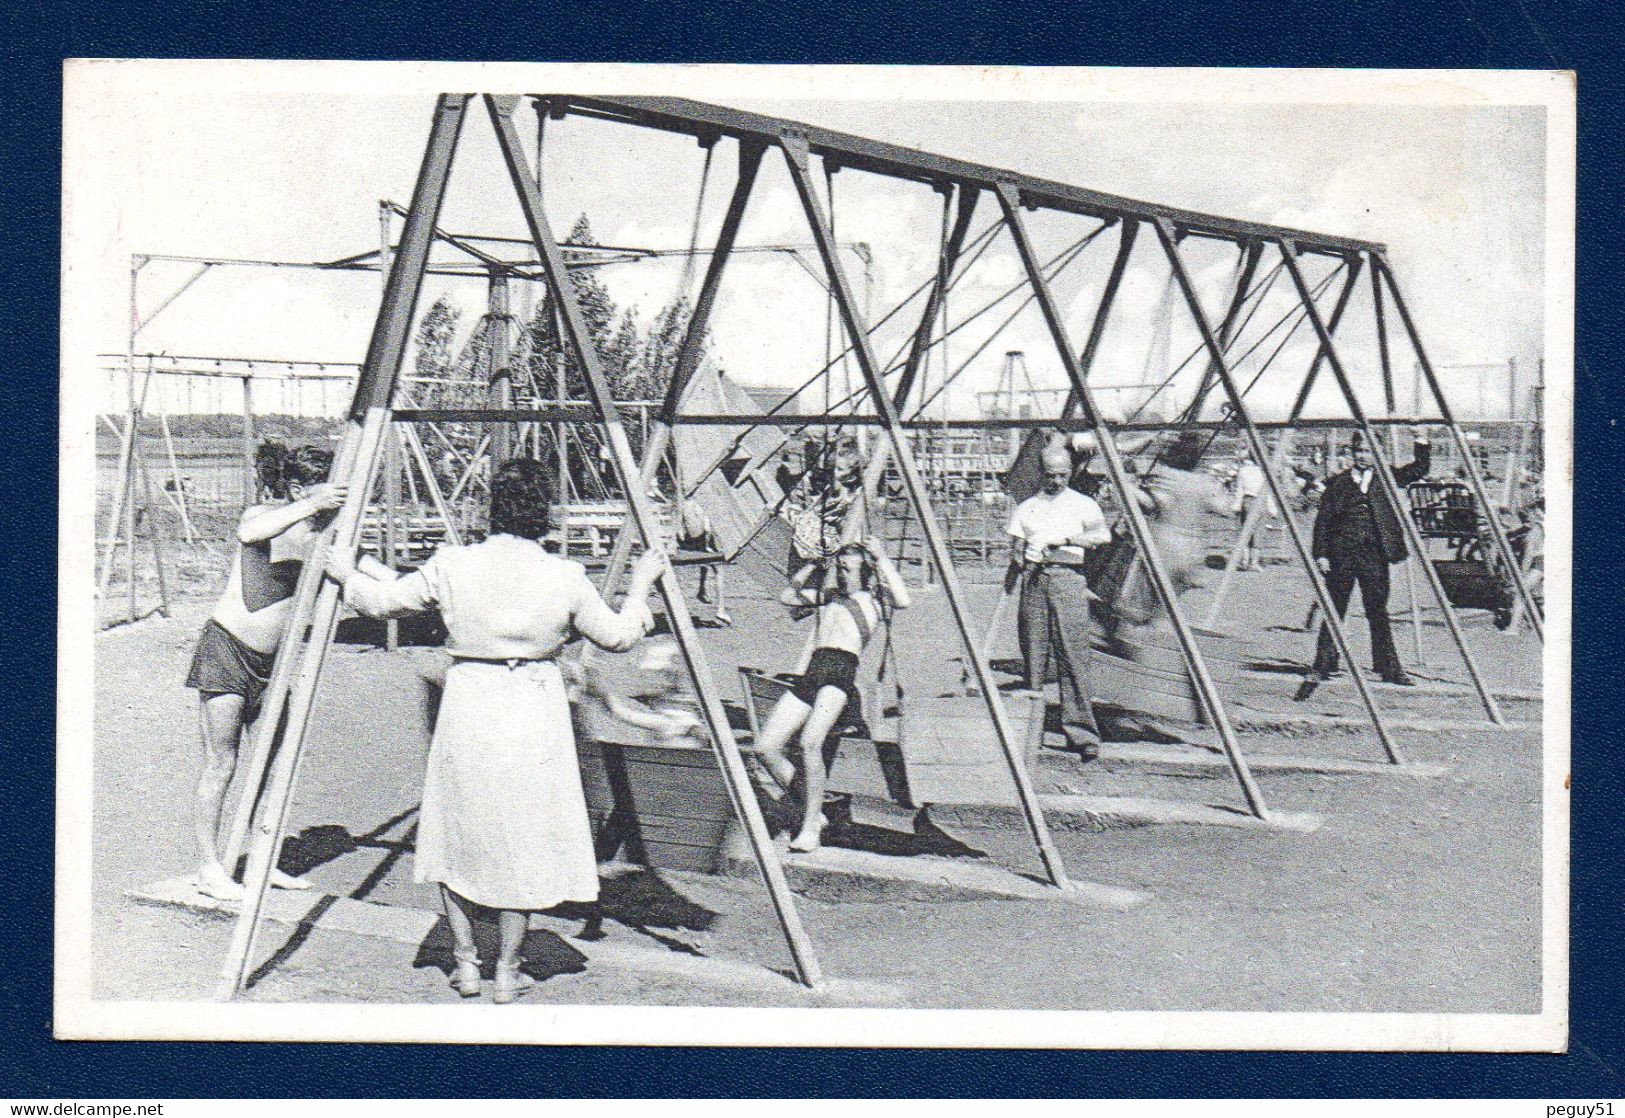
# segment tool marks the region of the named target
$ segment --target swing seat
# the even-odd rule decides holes
[[[1018,806],[1017,789],[989,718],[985,698],[952,695],[910,700],[898,723],[902,742],[900,753],[914,804]],[[1043,718],[1043,698],[1028,701],[1038,703],[1037,711],[1026,704],[1007,704],[1009,720],[1029,776],[1036,781],[1042,726],[1037,734],[1029,732],[1031,717]]]
[[[1514,597],[1510,579],[1504,578],[1487,560],[1435,559],[1432,562],[1446,596],[1452,605],[1458,608],[1474,608],[1498,611],[1509,609],[1513,603]]]
[[[1174,675],[1186,675],[1187,669],[1183,649],[1175,632],[1167,626],[1159,626],[1149,631],[1141,628],[1125,631],[1113,639],[1098,630],[1091,634],[1091,642],[1096,654],[1129,660],[1143,667]],[[1209,630],[1195,629],[1197,640],[1210,675],[1221,688],[1228,689],[1241,683],[1250,657],[1243,643]]]
[[[1207,719],[1189,676],[1183,650],[1173,629],[1159,626],[1149,631],[1137,628],[1112,641],[1097,633],[1092,642],[1095,652],[1090,664],[1090,682],[1093,698],[1139,714],[1205,726]],[[1209,675],[1222,694],[1230,694],[1241,686],[1248,658],[1240,642],[1214,631],[1197,629],[1196,634]]]
[[[825,745],[825,761],[828,773],[827,792],[887,800],[912,807],[905,770],[896,742],[875,739],[863,714],[849,709],[838,722]],[[781,697],[793,689],[793,683],[753,668],[740,667],[740,674],[747,716],[754,741],[759,739],[762,726]]]
[[[988,720],[984,699],[949,696],[908,701],[907,708],[891,720],[893,735],[855,734],[853,725],[837,726],[825,751],[829,792],[890,801],[912,809],[930,805],[981,804],[1012,806],[1017,803],[1015,786]],[[750,667],[741,667],[740,672],[752,734],[757,734],[772,708],[793,684]],[[1025,761],[1030,773],[1036,772],[1038,739],[1035,735],[1026,745]],[[1012,726],[1017,735],[1022,733],[1021,721]]]
[[[584,793],[600,862],[616,858],[656,868],[716,873],[723,863],[726,832],[735,815],[711,748],[692,737],[665,740],[641,727],[616,718],[600,698],[588,692],[573,704],[576,742]]]
[[[592,738],[584,734],[576,739],[582,782],[599,862],[617,858],[654,868],[719,873],[725,856],[725,839],[735,814],[711,749],[697,743],[629,744]]]
[[[1205,718],[1198,698],[1183,667],[1176,673],[1167,672],[1103,651],[1097,651],[1090,665],[1090,681],[1095,699],[1135,713],[1157,718],[1204,725]]]

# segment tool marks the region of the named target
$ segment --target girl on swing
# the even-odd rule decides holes
[[[817,586],[810,585],[817,567],[805,566],[779,598],[799,616],[814,615],[816,626],[795,687],[779,699],[763,726],[758,748],[760,758],[775,781],[788,793],[798,769],[785,752],[791,740],[799,735],[804,806],[800,829],[789,845],[792,851],[807,852],[818,849],[824,824],[822,809],[826,776],[822,746],[848,707],[860,708],[855,679],[860,656],[893,610],[907,608],[912,601],[904,582],[877,540],[846,544],[836,552],[834,566]]]

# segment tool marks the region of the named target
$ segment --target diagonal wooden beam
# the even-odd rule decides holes
[[[893,406],[900,414],[907,411],[907,399],[920,372],[930,343],[934,323],[941,309],[964,246],[970,223],[981,194],[980,189],[973,185],[962,185],[956,188],[956,212],[954,221],[938,262],[937,274],[928,294],[926,307],[922,313],[906,362],[893,396]]]
[[[1262,254],[1263,246],[1259,241],[1249,240],[1243,246],[1242,265],[1225,315],[1219,327],[1218,336],[1223,348],[1228,351]],[[1198,418],[1209,395],[1218,384],[1219,376],[1218,371],[1211,358],[1194,397],[1186,413],[1189,418]]]
[[[1349,272],[1327,324],[1328,337],[1335,334],[1343,318],[1359,279],[1362,267],[1362,257],[1354,256],[1348,260]],[[1289,414],[1292,419],[1297,419],[1302,413],[1329,352],[1326,344],[1318,346],[1305,380],[1302,384]]]
[[[1403,764],[1403,759],[1385,724],[1370,687],[1353,656],[1339,615],[1298,522],[1291,516],[1285,488],[1278,475],[1285,456],[1272,460],[1246,406],[1244,395],[1229,366],[1222,345],[1201,308],[1195,287],[1181,256],[1171,226],[1162,221],[1156,222],[1157,235],[1229,400],[1233,417],[1240,420],[1252,456],[1263,472],[1271,498],[1282,512],[1282,519],[1311,583],[1337,647],[1348,665],[1356,687],[1390,764]],[[1330,353],[1331,337],[1328,331],[1321,338],[1321,351]],[[1313,296],[1306,286],[1301,290],[1313,313]],[[1352,290],[1352,282],[1344,290]]]
[[[398,251],[394,256],[331,475],[349,483],[345,504],[330,527],[320,536],[305,563],[255,733],[253,761],[262,774],[276,751],[254,828],[244,882],[245,896],[222,970],[220,996],[228,999],[241,990],[248,977],[265,897],[285,829],[321,671],[338,620],[340,586],[324,577],[327,554],[334,547],[353,552],[388,424],[388,413],[433,241],[433,229],[445,191],[470,95],[445,93],[437,99],[432,126]],[[251,801],[241,814],[245,827],[255,814]],[[259,783],[255,778],[245,786],[245,797],[252,797]]]
[[[639,482],[639,469],[572,284],[568,280],[563,255],[548,223],[538,186],[530,170],[512,117],[518,97],[483,96],[511,179],[561,317],[567,343],[582,370],[611,449],[613,467],[625,491],[633,524],[645,547],[660,555],[662,546],[652,508]],[[657,586],[697,695],[726,787],[765,880],[799,978],[807,986],[819,986],[822,980],[817,961],[774,849],[722,701],[699,643],[683,592],[670,563],[663,563]]]
[[[893,396],[893,409],[901,414],[931,346],[933,327],[954,274],[980,193],[974,185],[958,188],[956,218],[938,259],[938,268]],[[859,499],[848,508],[842,527],[842,542],[855,542],[863,525],[867,523],[885,473],[891,462],[889,444],[883,444],[875,452],[865,467]]]
[[[928,495],[891,396],[887,393],[881,369],[840,259],[827,216],[813,184],[805,138],[792,130],[780,136],[780,145],[831,282],[832,291],[870,397],[885,425],[890,446],[944,589],[959,634],[971,662],[1017,792],[1017,801],[1050,881],[1060,889],[1070,888],[1064,864],[1049,832],[1038,797],[1020,752],[1021,745],[1008,721],[989,666],[975,638],[948,546],[931,512]]]
[[[736,183],[684,334],[672,378],[666,389],[660,412],[650,429],[640,468],[638,486],[645,491],[655,482],[660,464],[670,446],[681,400],[699,364],[705,336],[726,266],[730,259],[766,148],[761,143],[747,140],[739,144]],[[618,583],[629,558],[633,533],[621,531],[616,534],[601,586],[609,593]],[[679,517],[685,494],[679,484],[676,494]]]

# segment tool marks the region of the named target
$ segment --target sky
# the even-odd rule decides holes
[[[1038,97],[944,97],[936,91],[866,99],[832,85],[830,97],[729,96],[725,103],[1136,198],[1383,242],[1454,406],[1466,415],[1505,415],[1512,382],[1522,410],[1544,349],[1546,109],[1526,105],[1200,101],[1175,82],[1160,101],[1057,97],[1053,81]],[[87,295],[65,353],[120,353],[126,345],[129,253],[323,260],[369,250],[379,244],[378,199],[409,200],[434,98],[367,87],[265,88],[229,80],[221,80],[69,88],[65,279]],[[676,249],[715,235],[733,178],[734,146],[719,144],[696,212],[705,154],[693,140],[572,117],[548,122],[543,163],[547,205],[560,236],[585,212],[601,242]],[[380,291],[376,274],[217,268],[154,318],[138,338],[137,351],[344,362],[362,359]],[[824,364],[831,306],[814,279],[786,253],[743,254],[730,266],[713,320],[714,348],[723,367],[745,383],[793,386]],[[943,201],[927,188],[848,170],[833,177],[836,237],[868,246],[869,268],[851,248],[843,256],[871,319],[888,311],[934,271]],[[1102,387],[1161,382],[1199,342],[1149,230],[1141,237],[1093,377]],[[1020,299],[1008,299],[939,346],[925,379],[929,389],[956,377],[928,414],[974,415],[1014,350],[1037,388],[1065,385],[1054,342],[1033,305],[994,332]],[[470,111],[441,224],[457,232],[522,236],[523,225],[479,103]],[[1314,351],[1303,325],[1265,367],[1286,329],[1258,339],[1292,307],[1289,278],[1276,276],[1237,347],[1258,346],[1237,368],[1261,417],[1284,411]],[[808,244],[807,225],[780,156],[769,153],[741,233],[742,245]],[[1099,236],[1054,282],[1074,347],[1082,345],[1117,241],[1112,230]],[[1021,269],[1008,237],[999,233],[954,286],[947,304],[951,324],[1020,283]],[[679,258],[602,269],[610,294],[647,320],[674,295],[685,273]],[[1343,355],[1367,408],[1384,412],[1368,282],[1361,282],[1350,308]],[[1234,247],[1195,239],[1183,248],[1209,314],[1218,315],[1237,273]],[[1096,228],[1089,219],[1038,212],[1026,216],[1038,254],[1052,257]],[[185,264],[151,263],[140,274],[138,313],[146,317],[192,270]],[[475,317],[484,303],[482,280],[430,280],[420,308],[443,293]],[[1395,325],[1391,339],[1400,413],[1411,413],[1412,357]],[[915,321],[905,312],[875,336],[883,362],[903,344]],[[1311,397],[1311,414],[1346,415],[1328,376]],[[1201,368],[1192,362],[1152,409],[1182,403]],[[1107,409],[1124,415],[1145,393],[1130,386],[1100,393]],[[860,382],[850,364],[829,380],[832,401]],[[984,197],[971,228],[980,232],[998,208]],[[1306,258],[1310,283],[1329,278],[1329,262]],[[802,398],[810,408],[825,403],[822,383]]]

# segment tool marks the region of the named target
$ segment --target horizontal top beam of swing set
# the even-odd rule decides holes
[[[467,422],[486,423],[516,423],[531,422],[594,425],[599,423],[591,404],[546,405],[535,409],[398,409],[392,413],[395,421],[406,423]],[[748,413],[676,417],[675,426],[773,427],[791,429],[805,427],[884,426],[882,417],[869,415],[808,415]],[[996,419],[905,419],[901,424],[905,429],[921,431],[968,431],[1050,429],[1082,432],[1092,429],[1085,419],[1025,418]],[[1143,432],[1186,430],[1217,430],[1235,426],[1230,420],[1188,421],[1105,421],[1111,430]],[[1254,421],[1259,429],[1333,429],[1356,428],[1360,425],[1353,419],[1301,419],[1290,421]],[[1442,418],[1368,417],[1373,426],[1441,426],[1447,422]],[[623,405],[623,410],[633,412],[648,405]]]
[[[379,272],[377,249],[329,261],[308,261],[202,256],[175,254],[137,254],[136,259],[144,261],[191,263],[215,267],[254,267],[348,272]],[[520,278],[542,280],[541,263],[534,260],[506,260],[488,263],[473,259],[464,261],[441,261],[430,264],[425,274],[452,277],[487,277],[493,268],[511,273],[524,273]],[[564,246],[564,251],[577,253],[579,258],[567,260],[566,267],[575,270],[636,261],[658,254],[663,250],[605,249],[595,246]]]
[[[567,94],[536,94],[554,116],[574,114],[696,136],[704,141],[723,136],[772,144],[788,134],[804,138],[811,152],[825,158],[832,168],[850,167],[937,186],[960,182],[991,190],[999,183],[1009,183],[1019,191],[1023,204],[1099,218],[1166,220],[1185,233],[1240,242],[1286,238],[1303,251],[1340,256],[1357,252],[1383,253],[1386,247],[1378,242],[1321,234],[1146,202],[779,118],[681,98],[580,96]]]
[[[138,260],[200,264],[210,267],[254,267],[345,272],[377,272],[379,250],[375,249],[328,261],[306,261],[198,256],[175,254],[136,254]],[[571,271],[687,255],[706,256],[714,252],[710,247],[653,249],[617,246],[577,246],[566,243],[560,247],[573,257],[565,262]],[[455,278],[487,278],[494,272],[515,279],[540,282],[546,279],[541,262],[533,259],[472,259],[434,262],[426,268],[425,275]],[[793,254],[813,249],[814,245],[788,243],[734,246],[731,254]],[[439,240],[457,247],[451,238],[473,242],[528,243],[518,238],[436,233]],[[843,247],[860,252],[866,247],[857,242],[843,242]]]
[[[716,250],[714,246],[702,243],[690,247],[654,248],[614,245],[574,245],[561,241],[561,248],[567,252],[584,254],[591,250],[615,256],[603,264],[621,263],[624,259],[638,259],[713,255]],[[729,255],[746,254],[816,252],[818,246],[812,241],[753,244],[736,244],[729,248]],[[533,246],[534,242],[526,237],[491,234],[446,233],[437,229],[435,237],[452,243],[451,238],[468,242]],[[404,217],[409,213],[407,207],[387,199],[382,202],[397,216]],[[851,250],[867,249],[865,242],[842,242],[842,246]],[[362,259],[373,255],[374,251],[343,259],[349,261]],[[539,266],[540,262],[532,258],[522,261],[507,261]]]

